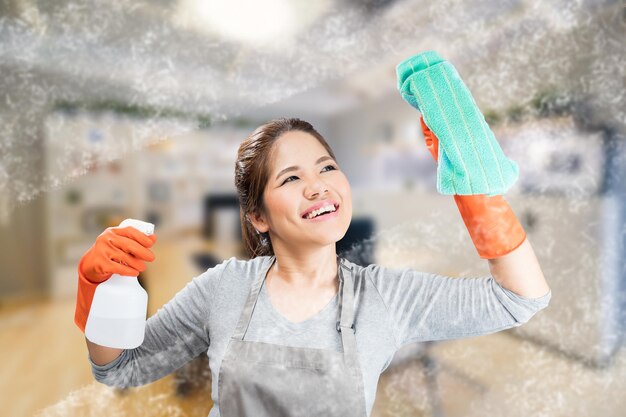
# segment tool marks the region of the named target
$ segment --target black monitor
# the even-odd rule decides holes
[[[374,254],[374,242],[372,237],[375,227],[374,219],[367,217],[353,218],[347,231],[341,240],[337,242],[336,249],[339,256],[341,256],[358,265],[365,266],[375,263]]]
[[[203,209],[203,228],[202,235],[207,239],[215,238],[216,222],[217,220],[215,214],[218,210],[232,210],[234,215],[236,215],[239,219],[240,207],[239,200],[237,194],[231,193],[213,193],[208,195],[204,198]],[[241,222],[237,221],[233,227],[237,230],[233,230],[233,236],[236,236],[240,240],[242,239],[241,228]]]

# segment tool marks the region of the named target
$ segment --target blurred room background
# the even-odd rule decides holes
[[[410,0],[231,0],[227,2],[194,0],[122,1],[5,0],[0,2],[0,336],[0,401],[3,416],[129,415],[206,416],[211,405],[207,359],[199,357],[175,373],[144,387],[118,391],[93,381],[83,335],[73,322],[79,259],[106,227],[118,225],[126,217],[154,222],[159,240],[153,248],[156,259],[138,279],[149,295],[148,316],[152,315],[193,277],[232,256],[244,259],[233,172],[238,144],[258,125],[275,117],[298,117],[310,122],[328,140],[352,186],[354,215],[349,231],[337,245],[338,253],[357,263],[411,268],[457,277],[488,276],[488,262],[478,257],[452,198],[436,192],[436,166],[424,144],[418,112],[401,99],[396,86],[395,66],[408,56],[434,49],[457,68],[507,155],[520,166],[520,179],[505,196],[526,230],[553,294],[550,306],[519,328],[479,337],[410,345],[400,350],[380,380],[373,416],[623,416],[626,399],[626,353],[623,347],[626,318],[626,69],[626,7],[618,0],[480,0],[427,2]]]

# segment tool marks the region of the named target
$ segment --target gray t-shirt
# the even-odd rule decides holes
[[[550,303],[551,291],[539,298],[526,298],[504,288],[491,276],[476,278],[454,278],[409,269],[391,268],[375,264],[365,267],[346,261],[353,269],[354,277],[356,342],[364,381],[366,408],[369,417],[374,403],[379,376],[388,366],[397,350],[410,343],[461,338],[488,334],[521,325]],[[267,269],[275,257],[263,256],[243,261],[233,257],[194,278],[167,303],[147,320],[143,345],[126,350],[112,362],[101,366],[95,364],[88,355],[95,379],[108,386],[123,387],[142,386],[166,376],[201,354],[207,354],[211,370],[213,406],[208,417],[219,417],[218,386],[219,369],[230,337],[235,329],[254,277]],[[256,341],[298,347],[310,347],[342,351],[341,336],[336,327],[339,293],[316,315],[301,323],[292,323],[274,309],[263,285],[244,340]]]

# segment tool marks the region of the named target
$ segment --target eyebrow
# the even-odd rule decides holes
[[[280,171],[277,175],[275,179],[277,180],[280,176],[287,172],[299,169],[301,167],[295,166],[291,166]],[[327,155],[319,158],[315,163],[315,165],[316,165],[328,159],[334,160],[333,158]]]

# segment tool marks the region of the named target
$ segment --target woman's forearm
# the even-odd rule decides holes
[[[98,365],[105,365],[111,362],[121,355],[124,349],[113,348],[102,346],[91,342],[85,338],[90,356],[94,363]]]
[[[525,239],[523,243],[516,249],[506,255],[492,259],[488,259],[489,267],[492,275],[501,286],[521,296],[529,298],[538,298],[547,294],[550,289],[546,281],[536,256],[528,239]]]

